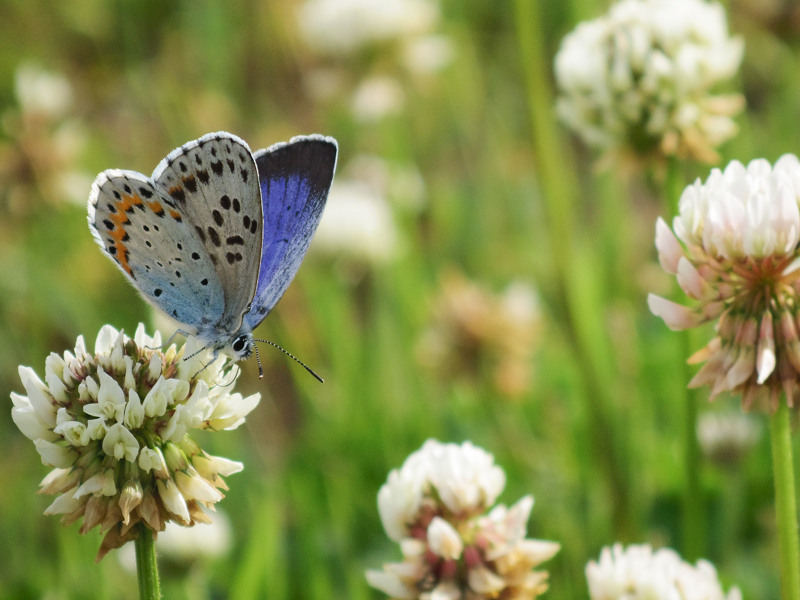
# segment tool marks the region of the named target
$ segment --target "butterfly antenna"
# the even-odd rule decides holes
[[[324,383],[324,380],[318,375],[308,366],[293,355],[280,346],[268,340],[254,339],[254,341],[268,344],[278,349],[284,353],[299,364],[305,369],[316,379],[321,383]]]
[[[255,351],[256,357],[257,362],[259,370],[259,379],[263,379],[263,369],[261,364],[257,346],[254,343],[253,347]]]

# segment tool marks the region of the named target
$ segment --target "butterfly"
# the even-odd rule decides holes
[[[178,333],[194,336],[217,357],[222,353],[237,361],[250,357],[254,350],[253,330],[262,322],[283,295],[298,270],[320,220],[335,171],[338,149],[335,139],[319,135],[301,136],[252,153],[246,142],[228,132],[209,133],[172,151],[156,168],[151,177],[132,171],[112,169],[100,173],[93,184],[88,203],[88,224],[96,241],[145,299],[181,324]]]

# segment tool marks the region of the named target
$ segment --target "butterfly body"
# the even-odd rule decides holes
[[[204,346],[239,361],[253,354],[253,331],[279,301],[298,269],[322,214],[335,168],[338,147],[334,139],[321,136],[301,136],[253,154],[245,142],[232,134],[220,132],[203,136],[174,150],[158,165],[150,178],[134,171],[106,170],[93,183],[88,206],[89,226],[98,244],[114,261],[144,298],[181,324],[181,331],[196,336]]]

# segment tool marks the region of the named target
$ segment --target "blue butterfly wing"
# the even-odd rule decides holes
[[[250,311],[245,316],[245,324],[253,329],[260,324],[282,296],[298,270],[321,218],[335,170],[338,148],[334,138],[313,135],[295,137],[287,143],[278,144],[254,154],[259,175],[263,210],[263,240],[258,280]]]

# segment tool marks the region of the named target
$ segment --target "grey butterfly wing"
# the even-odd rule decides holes
[[[245,317],[245,322],[252,330],[260,323],[280,299],[293,279],[307,251],[320,220],[335,171],[338,149],[335,139],[318,135],[294,137],[287,143],[277,144],[267,149],[256,152],[255,157],[259,175],[264,219],[264,230],[257,288],[250,310]]]
[[[134,171],[106,170],[97,177],[92,187],[88,204],[88,222],[95,240],[146,299],[183,325],[191,333],[220,318],[224,308],[223,290],[214,268],[200,240],[181,210],[150,178]]]
[[[224,294],[224,310],[216,327],[231,334],[237,331],[255,293],[262,240],[262,228],[261,201],[256,164],[248,146],[243,140],[229,133],[220,132],[206,135],[171,152],[154,171],[152,178],[181,210],[194,229],[214,267]]]

